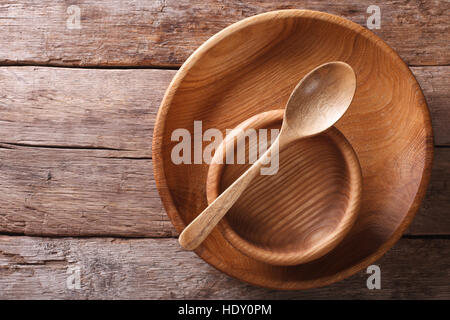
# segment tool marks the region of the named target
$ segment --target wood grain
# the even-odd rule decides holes
[[[11,147],[2,148],[0,144],[0,232],[34,235],[62,236],[66,235],[79,236],[108,235],[123,236],[174,236],[173,228],[168,220],[153,181],[151,158],[136,159],[116,156],[109,151],[97,150],[80,150],[45,148]]]
[[[107,70],[28,67],[1,67],[0,72],[0,142],[33,146],[49,146],[73,148],[98,149],[122,151],[122,156],[151,157],[152,134],[156,113],[164,92],[175,72],[170,70]]]
[[[429,187],[424,200],[419,211],[409,229],[409,234],[421,235],[426,234],[437,234],[446,235],[450,234],[450,179],[450,149],[446,148],[435,149],[435,156],[433,162],[433,167]]]
[[[163,209],[153,182],[150,147],[155,115],[163,94],[175,72],[171,70],[114,70],[29,67],[1,67],[0,72],[0,143],[1,173],[0,186],[0,232],[34,235],[56,235],[79,236],[96,235],[152,237],[171,236],[176,234]],[[450,172],[450,149],[437,149],[433,169],[431,183],[423,205],[410,228],[409,234],[450,234],[450,203],[448,199]],[[449,145],[450,139],[448,94],[450,67],[418,67],[411,68],[424,90],[432,115],[436,143]],[[135,191],[121,189],[121,184],[135,187]],[[122,192],[120,205],[115,199]],[[26,209],[25,205],[31,207],[39,210]],[[77,205],[72,205],[68,201],[76,201]],[[85,184],[87,180],[90,184],[88,189]]]
[[[157,70],[139,69],[117,70],[54,68],[38,67],[0,67],[0,141],[6,143],[26,143],[32,145],[97,148],[121,148],[132,151],[128,155],[151,156],[151,148],[154,120],[163,95],[176,71],[172,70]],[[411,68],[425,94],[431,114],[436,145],[450,145],[450,127],[447,122],[450,117],[449,97],[450,77],[450,66],[416,67]]]
[[[307,264],[285,267],[275,267],[244,255],[228,242],[216,228],[195,252],[203,259],[224,272],[247,282],[276,289],[306,289],[327,285],[358,272],[383,255],[401,236],[413,219],[425,194],[430,177],[433,152],[433,136],[429,112],[422,91],[408,68],[395,52],[372,33],[358,25],[340,17],[318,12],[301,10],[283,10],[258,15],[241,21],[225,29],[205,43],[185,62],[167,90],[158,113],[154,131],[152,150],[155,179],[163,204],[176,229],[180,231],[208,206],[204,195],[208,165],[175,165],[171,157],[171,150],[176,143],[171,138],[173,130],[184,127],[192,133],[195,121],[203,121],[203,130],[214,128],[224,132],[256,114],[284,107],[297,82],[314,67],[330,61],[343,61],[350,65],[356,74],[357,89],[350,107],[336,125],[353,147],[361,165],[363,180],[363,198],[356,222],[346,237],[332,252]]]
[[[442,146],[450,146],[450,127],[449,123],[450,115],[450,94],[449,90],[450,86],[450,66],[437,66],[435,67],[426,67],[428,68],[416,67],[410,68],[418,81],[425,96],[430,110],[432,120],[435,145]]]
[[[0,299],[184,299],[409,299],[450,299],[450,289],[448,282],[450,275],[450,239],[403,239],[377,263],[381,269],[381,290],[367,290],[366,281],[369,275],[362,271],[356,275],[328,287],[304,291],[274,291],[251,286],[233,279],[216,270],[190,252],[183,251],[175,239],[140,239],[130,240],[105,238],[77,239],[66,238],[56,239],[2,236],[0,240]],[[66,285],[68,267],[80,267],[81,290],[68,289]]]
[[[395,49],[406,62],[412,65],[428,65],[449,64],[449,3],[444,0],[432,1],[406,0],[396,1],[392,0],[375,3],[371,0],[357,1],[347,0],[338,2],[322,1],[291,0],[278,3],[265,0],[240,1],[184,0],[153,0],[149,1],[115,0],[101,1],[95,0],[49,1],[16,1],[2,0],[0,4],[0,42],[9,44],[0,47],[0,64],[27,64],[77,66],[143,66],[179,66],[200,44],[225,27],[246,17],[273,10],[284,9],[306,9],[317,10],[339,15],[365,26],[369,15],[366,11],[369,6],[375,4],[379,5],[381,10],[381,28],[372,30]],[[71,5],[79,5],[81,12],[81,29],[67,29],[66,22],[69,17],[66,9]]]

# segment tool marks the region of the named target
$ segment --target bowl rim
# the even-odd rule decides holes
[[[281,280],[272,280],[261,283],[251,275],[244,276],[240,273],[227,270],[221,260],[199,247],[195,253],[210,265],[230,276],[253,285],[272,289],[285,290],[293,290],[315,288],[325,286],[344,279],[366,268],[385,254],[400,238],[415,216],[424,197],[430,179],[433,156],[434,142],[430,115],[424,95],[416,79],[406,64],[395,51],[380,38],[371,31],[366,29],[360,25],[340,16],[318,11],[298,9],[288,9],[272,11],[252,16],[239,21],[225,28],[211,37],[192,53],[174,76],[165,93],[156,117],[152,143],[152,152],[154,179],[163,204],[169,217],[177,231],[181,232],[186,226],[179,215],[168,187],[163,164],[162,153],[165,122],[173,97],[190,69],[207,51],[227,36],[248,26],[262,21],[285,17],[309,18],[321,20],[347,28],[374,43],[400,66],[403,66],[405,72],[414,80],[411,84],[418,91],[421,108],[425,123],[424,129],[426,137],[424,168],[416,195],[404,218],[388,240],[375,251],[360,262],[332,275],[326,276],[312,280],[298,281],[288,284]]]
[[[362,176],[361,167],[357,155],[350,143],[338,128],[333,126],[323,132],[313,136],[324,135],[336,146],[342,160],[345,161],[347,174],[350,180],[348,187],[350,196],[347,201],[347,206],[341,220],[333,231],[328,234],[322,243],[318,243],[308,250],[294,250],[284,253],[277,252],[268,248],[263,248],[254,244],[243,237],[233,229],[227,219],[222,219],[218,225],[220,230],[224,237],[231,245],[244,254],[256,260],[266,263],[281,266],[297,265],[313,261],[321,257],[334,249],[345,237],[351,229],[358,215],[361,201],[362,189]],[[242,122],[225,137],[218,148],[228,149],[229,138],[236,136],[240,132],[249,128],[259,129],[274,123],[282,122],[284,113],[284,109],[277,109],[257,114]],[[209,205],[220,195],[220,178],[226,166],[225,163],[217,163],[219,157],[224,157],[224,153],[215,153],[208,170],[206,185],[206,194]],[[257,125],[251,126],[251,125],[258,121]]]

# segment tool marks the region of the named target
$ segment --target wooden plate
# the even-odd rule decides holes
[[[374,34],[360,26],[345,19],[325,13],[301,10],[286,10],[266,13],[243,20],[225,29],[208,40],[189,57],[174,78],[166,93],[158,114],[153,137],[153,152],[155,180],[165,208],[175,227],[179,232],[199,213],[207,206],[206,189],[207,164],[174,164],[171,159],[172,149],[179,141],[171,141],[172,131],[183,127],[193,133],[195,119],[202,121],[203,132],[210,128],[231,129],[252,116],[265,111],[284,108],[290,94],[296,84],[308,71],[325,62],[340,60],[348,63],[353,67],[357,76],[357,88],[353,102],[348,111],[336,125],[355,149],[362,167],[363,183],[363,199],[358,219],[345,239],[330,253],[319,259],[303,265],[275,267],[247,257],[230,245],[217,228],[195,252],[211,265],[236,278],[260,286],[282,289],[302,289],[327,285],[354,274],[380,258],[400,237],[412,220],[424,196],[430,175],[433,146],[431,123],[425,99],[412,73],[396,53]]]

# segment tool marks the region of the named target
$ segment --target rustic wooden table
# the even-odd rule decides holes
[[[377,264],[381,267],[381,290],[368,290],[366,286],[367,273],[363,272],[339,283],[314,290],[287,292],[257,288],[232,279],[209,266],[192,253],[181,250],[176,239],[177,235],[163,209],[152,176],[151,142],[155,116],[165,90],[177,69],[195,48],[212,35],[228,25],[245,17],[275,9],[302,8],[324,11],[340,15],[365,26],[370,15],[366,10],[374,1],[282,1],[253,0],[249,1],[175,0],[146,1],[90,0],[65,2],[0,0],[0,298],[102,298],[199,299],[224,298],[285,299],[310,298],[450,298],[450,108],[449,103],[450,67],[450,6],[448,1],[384,1],[381,5],[381,27],[373,31],[395,49],[409,66],[423,88],[432,116],[436,147],[431,181],[425,201],[407,233]]]

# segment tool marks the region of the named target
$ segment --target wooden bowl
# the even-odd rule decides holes
[[[290,94],[300,79],[313,68],[328,61],[344,61],[353,67],[357,77],[357,87],[354,99],[348,111],[336,125],[351,144],[357,155],[362,168],[363,190],[361,207],[353,228],[336,248],[324,256],[308,263],[295,266],[273,266],[244,255],[227,241],[217,227],[196,251],[200,257],[223,272],[244,281],[260,286],[282,289],[302,289],[327,285],[356,273],[380,258],[401,236],[412,220],[424,196],[431,169],[433,142],[429,112],[421,89],[409,69],[393,50],[370,31],[345,19],[325,13],[300,10],[287,10],[266,13],[243,20],[221,31],[206,42],[190,56],[172,80],[159,109],[153,136],[153,160],[155,180],[166,210],[177,231],[181,232],[190,221],[207,206],[206,192],[207,164],[174,164],[171,159],[172,148],[179,142],[170,140],[174,129],[183,128],[193,132],[194,120],[202,121],[204,131],[210,128],[222,130],[234,128],[245,120],[262,112],[284,108]]]
[[[362,186],[360,165],[354,150],[337,128],[333,127],[320,135],[295,141],[279,151],[278,172],[273,175],[260,175],[251,182],[242,195],[219,224],[220,229],[226,239],[235,247],[248,256],[263,262],[275,265],[295,265],[308,262],[323,256],[334,248],[350,230],[356,218],[360,205]],[[261,113],[245,121],[228,134],[217,150],[226,150],[226,152],[216,152],[209,168],[206,187],[208,203],[212,203],[220,194],[250,167],[250,150],[258,150],[258,139],[245,139],[242,134],[253,128],[257,133],[261,129],[266,129],[269,133],[274,129],[280,129],[283,119],[284,109]],[[237,164],[237,140],[245,141],[246,164]],[[232,154],[235,158],[232,165],[225,165],[227,154]],[[267,140],[270,147],[270,134]]]

